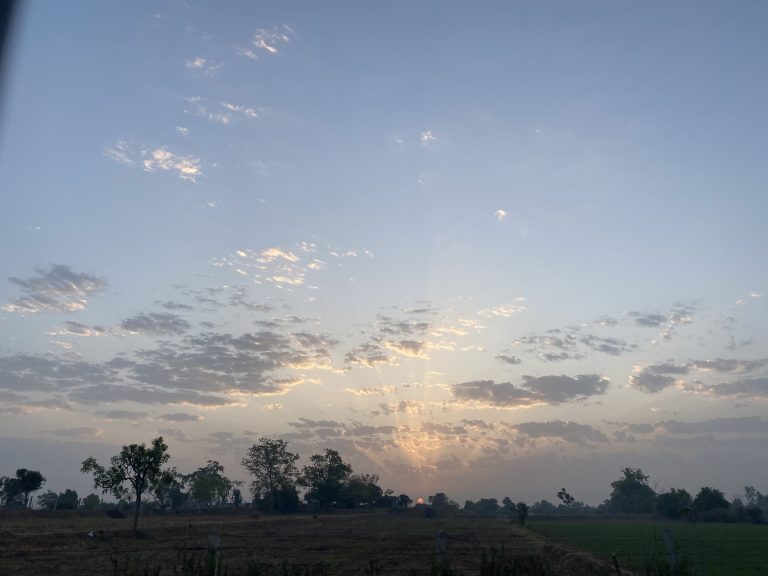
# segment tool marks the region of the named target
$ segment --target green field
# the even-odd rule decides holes
[[[621,567],[641,573],[656,573],[648,570],[665,566],[664,530],[669,528],[677,539],[680,559],[683,564],[680,574],[689,574],[697,576],[768,575],[768,525],[636,521],[599,519],[539,520],[531,519],[530,524],[531,529],[553,541],[570,545],[589,551],[599,557],[609,558],[615,554]]]

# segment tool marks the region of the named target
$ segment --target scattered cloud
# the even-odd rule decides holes
[[[478,311],[478,315],[488,318],[499,317],[508,318],[517,313],[527,310],[526,302],[526,298],[522,297],[515,298],[513,303],[503,304],[495,307],[482,309]]]
[[[527,422],[511,426],[511,428],[528,438],[539,439],[560,439],[577,445],[584,446],[595,443],[603,443],[608,442],[608,437],[601,431],[588,425],[567,421],[556,420],[545,422]]]
[[[185,67],[186,69],[201,75],[209,77],[213,76],[218,72],[222,65],[221,63],[215,63],[205,58],[199,57],[195,57],[185,61]]]
[[[458,402],[473,406],[504,408],[514,408],[542,404],[556,405],[566,402],[582,400],[591,396],[604,394],[609,384],[608,378],[593,374],[591,375],[580,375],[575,378],[563,375],[559,376],[555,375],[538,377],[530,376],[522,376],[522,383],[518,386],[508,383],[496,383],[491,380],[465,382],[451,386],[451,392]]]
[[[495,218],[496,217],[499,222],[503,222],[507,215],[506,211],[502,209],[500,209],[495,212],[494,213]]]
[[[165,148],[157,148],[151,151],[142,151],[143,160],[142,164],[145,171],[150,172],[154,172],[159,170],[166,171],[175,172],[180,179],[193,182],[197,182],[197,180],[202,174],[201,160],[191,155],[179,155],[172,152]]]
[[[48,268],[35,268],[36,275],[25,278],[9,277],[9,282],[17,286],[25,296],[12,299],[9,303],[2,307],[4,311],[24,314],[28,313],[49,312],[74,312],[86,309],[89,296],[103,292],[107,284],[103,279],[90,274],[74,272],[68,265],[53,265]]]
[[[260,55],[275,55],[279,52],[283,45],[290,43],[291,39],[295,34],[292,28],[284,24],[281,26],[276,26],[270,29],[260,28],[256,31],[249,47],[239,49],[240,54],[251,60],[257,60]]]
[[[60,428],[52,430],[46,430],[42,432],[53,436],[67,438],[98,437],[103,434],[103,430],[98,428],[88,427],[76,427],[72,428]]]
[[[109,420],[142,420],[148,417],[148,413],[140,411],[135,411],[117,409],[113,410],[103,410],[95,411],[93,415]]]
[[[201,422],[204,418],[198,415],[186,413],[167,413],[159,416],[160,419],[171,422]]]
[[[517,357],[504,354],[498,354],[494,357],[500,362],[511,365],[517,365],[522,363],[522,360]]]
[[[179,335],[184,333],[190,329],[190,324],[178,315],[171,313],[151,313],[147,314],[141,313],[130,318],[123,320],[121,324],[122,329],[135,334],[145,334],[158,336],[167,335]]]

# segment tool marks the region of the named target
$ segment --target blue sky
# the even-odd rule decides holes
[[[166,436],[176,465],[189,471],[214,456],[240,479],[239,459],[260,435],[283,436],[304,456],[335,446],[361,471],[378,472],[389,487],[420,497],[441,490],[458,499],[488,496],[551,500],[564,482],[577,498],[599,503],[622,466],[642,466],[662,488],[713,484],[732,495],[765,476],[768,385],[766,317],[765,146],[768,42],[763,34],[768,9],[760,2],[407,3],[136,2],[119,6],[95,2],[71,6],[31,3],[20,16],[3,112],[0,307],[0,475],[24,466],[43,469],[52,488],[89,490],[77,464],[91,453],[108,456],[121,444]]]

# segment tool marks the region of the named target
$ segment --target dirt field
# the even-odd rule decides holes
[[[380,511],[374,514],[335,513],[312,516],[256,516],[244,511],[240,514],[147,516],[141,519],[142,538],[138,538],[130,532],[130,519],[114,520],[102,515],[82,517],[73,513],[0,517],[0,576],[194,574],[193,570],[183,568],[184,562],[200,564],[206,556],[206,541],[213,528],[221,532],[222,565],[230,576],[241,574],[279,574],[283,576],[358,574],[373,576],[392,574],[400,576],[435,573],[437,533],[446,531],[447,555],[451,570],[469,575],[480,574],[483,549],[487,553],[484,574],[503,573],[489,564],[491,547],[496,551],[496,565],[503,546],[506,565],[514,567],[518,574],[559,574],[588,575],[615,574],[610,568],[589,556],[549,544],[534,533],[501,519],[445,515],[429,518],[417,513],[394,514]]]

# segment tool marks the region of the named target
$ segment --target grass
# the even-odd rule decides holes
[[[551,540],[587,550],[597,556],[609,559],[615,554],[621,567],[643,574],[665,574],[667,564],[664,541],[664,529],[670,529],[677,540],[679,557],[682,564],[679,575],[691,574],[697,576],[755,576],[768,574],[768,525],[636,521],[599,519],[549,520],[533,520],[529,522],[531,529]]]
[[[221,532],[220,576],[540,576],[547,574],[566,574],[574,576],[611,576],[612,572],[588,555],[551,546],[528,531],[503,519],[441,514],[434,518],[425,518],[423,513],[332,514],[313,516],[253,516],[244,510],[241,515],[174,515],[142,518],[139,524],[145,538],[135,538],[130,529],[130,523],[101,516],[50,516],[0,517],[0,574],[19,576],[59,575],[152,576],[209,576],[211,572],[206,549],[207,535],[215,528]],[[441,562],[436,556],[436,535],[446,532],[447,550]]]

